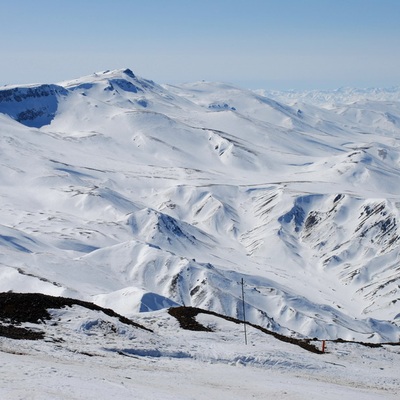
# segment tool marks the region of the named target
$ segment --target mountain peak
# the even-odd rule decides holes
[[[131,80],[140,81],[141,79],[135,75],[131,69],[127,68],[122,69],[106,70],[92,73],[94,74],[84,76],[77,78],[61,82],[58,84],[68,89],[73,89],[79,87],[83,84],[92,84],[100,82],[104,82],[117,79],[121,80],[125,80],[130,82]]]
[[[136,77],[132,70],[128,68],[124,70],[123,73],[124,73],[131,78],[136,78]]]

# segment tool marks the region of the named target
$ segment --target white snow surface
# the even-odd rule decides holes
[[[138,77],[129,69],[108,71],[53,85],[0,87],[0,291],[39,292],[92,301],[127,316],[177,305],[201,307],[242,319],[240,279],[245,281],[245,309],[248,320],[280,333],[301,337],[379,342],[400,341],[399,226],[400,189],[399,180],[400,90],[348,91],[306,94],[254,92],[219,83],[199,82],[177,86],[163,85]]]
[[[325,398],[329,400],[362,398],[366,400],[397,399],[400,392],[400,381],[398,373],[400,358],[399,346],[384,345],[379,348],[369,348],[357,344],[328,342],[325,354],[314,354],[294,345],[282,342],[247,325],[248,345],[243,342],[243,326],[212,315],[199,314],[196,319],[205,326],[213,328],[213,332],[193,332],[180,329],[178,322],[164,310],[136,315],[135,320],[154,330],[151,332],[129,326],[99,311],[92,311],[77,305],[50,311],[52,319],[41,324],[23,324],[23,326],[44,331],[46,335],[45,341],[16,341],[0,337],[1,372],[0,395],[2,399],[77,399],[139,398],[144,399],[235,399],[252,398],[256,399],[275,398],[292,400]]]

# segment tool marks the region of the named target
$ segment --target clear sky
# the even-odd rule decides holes
[[[175,83],[202,80],[230,82],[242,87],[272,89],[334,89],[342,86],[365,87],[388,87],[400,85],[400,0],[34,0],[3,0],[0,5],[0,85],[39,82],[53,83],[86,75],[103,70],[130,67],[137,75],[162,83]]]

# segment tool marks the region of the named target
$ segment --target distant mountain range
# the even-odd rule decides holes
[[[279,92],[251,91],[220,83],[202,82],[180,85],[161,85],[135,75],[130,69],[103,72],[55,84],[0,87],[0,291],[36,292],[93,302],[125,316],[180,305],[199,307],[239,319],[243,318],[241,279],[244,280],[245,310],[248,320],[278,333],[299,337],[383,342],[400,340],[400,227],[400,89],[341,89],[331,92]]]

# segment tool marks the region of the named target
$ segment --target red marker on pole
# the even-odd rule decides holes
[[[326,341],[324,340],[322,340],[322,353],[325,353],[326,343]]]

